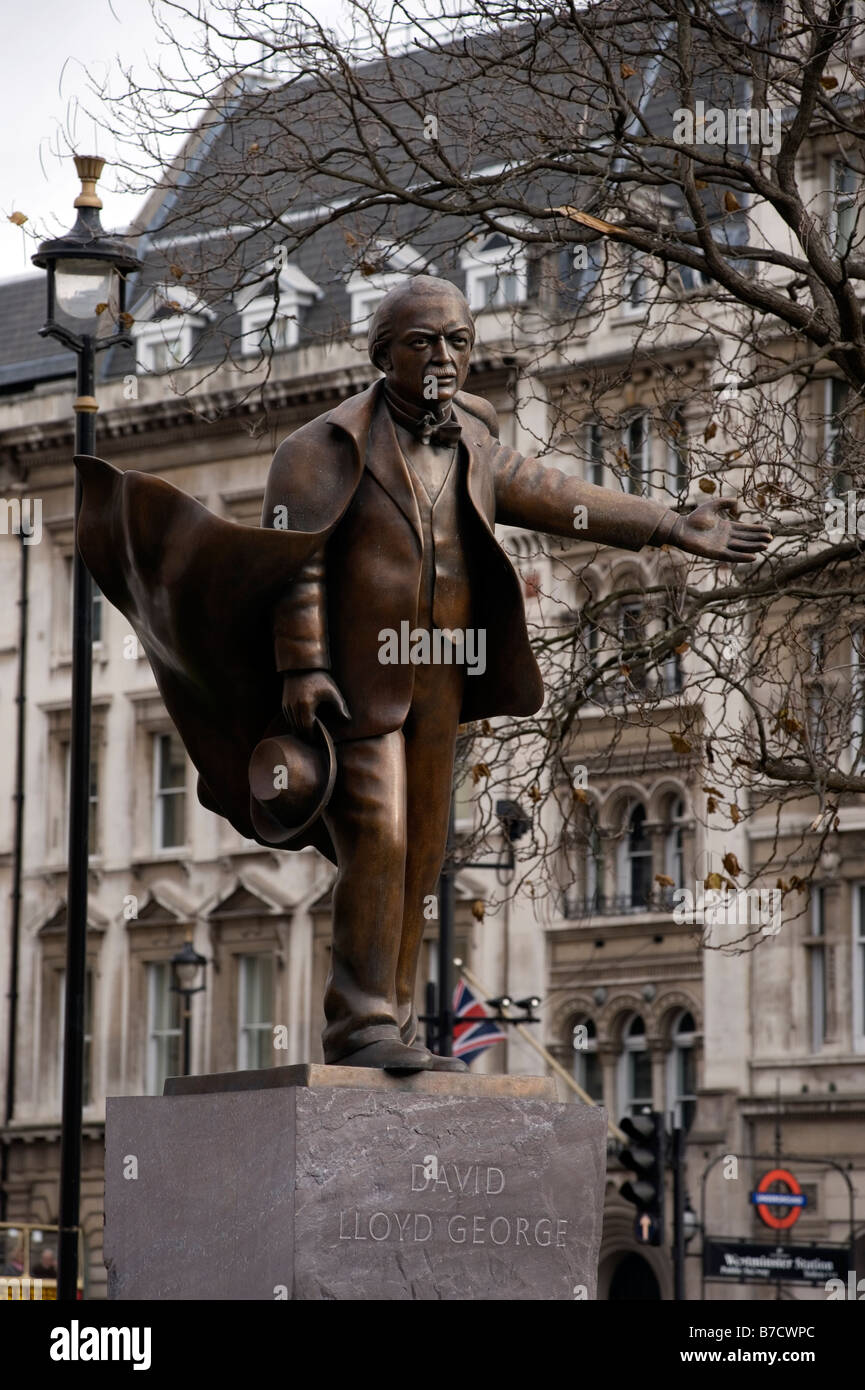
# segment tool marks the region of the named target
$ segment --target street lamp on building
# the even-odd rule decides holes
[[[207,963],[206,958],[195,951],[191,941],[187,940],[171,961],[174,982],[170,988],[180,995],[182,1002],[183,1052],[183,1076],[189,1076],[191,1063],[191,1013],[190,1004],[191,996],[205,989],[204,970]]]
[[[58,1299],[75,1301],[78,1276],[78,1225],[80,1204],[86,950],[89,795],[90,791],[91,634],[92,600],[90,577],[76,548],[73,559],[73,641],[67,908],[67,942],[58,1254]],[[39,335],[54,337],[77,356],[77,392],[75,402],[75,454],[93,454],[95,446],[95,354],[113,345],[131,345],[125,295],[127,277],[141,265],[122,240],[104,235],[99,215],[102,204],[95,189],[105,161],[95,156],[74,156],[82,188],[74,204],[78,214],[74,227],[64,236],[42,242],[32,260],[47,272],[47,319]],[[76,534],[81,501],[81,480],[75,476],[74,517]],[[102,331],[101,325],[114,323],[114,331]]]

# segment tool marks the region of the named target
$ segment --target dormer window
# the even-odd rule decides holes
[[[375,246],[367,249],[365,258],[347,281],[346,290],[350,298],[350,331],[357,334],[366,331],[375,308],[388,292],[414,274],[437,275],[435,265],[425,263],[420,253],[410,246],[394,248]]]
[[[465,294],[471,308],[476,311],[492,307],[502,307],[523,302],[527,292],[527,260],[524,246],[514,239],[500,232],[494,232],[472,241],[461,254],[460,263],[465,272]]]
[[[135,341],[137,362],[140,369],[156,374],[173,371],[186,364],[192,351],[197,334],[213,316],[213,312],[190,290],[178,285],[156,287],[148,291],[146,298],[136,307],[132,335]]]
[[[271,282],[258,281],[242,289],[235,298],[235,304],[240,314],[241,324],[240,352],[245,356],[294,348],[299,342],[299,322],[301,311],[323,296],[323,290],[297,267],[286,264],[278,275],[278,302]]]

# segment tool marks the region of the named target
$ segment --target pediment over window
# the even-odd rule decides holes
[[[66,903],[62,902],[38,928],[36,933],[40,938],[64,936],[67,929],[67,912]],[[90,903],[88,907],[88,915],[87,926],[88,934],[93,933],[104,934],[109,920]]]
[[[233,889],[213,906],[206,915],[212,920],[223,920],[278,915],[293,911],[296,901],[274,885],[245,875],[243,879],[238,879]]]
[[[278,274],[278,301],[273,278],[259,278],[239,290],[234,297],[235,307],[240,314],[241,322],[240,350],[244,356],[263,351],[269,346],[276,350],[294,348],[299,340],[299,318],[302,310],[323,297],[324,291],[296,266],[286,264]]]
[[[279,273],[278,281],[280,305],[289,302],[309,303],[322,298],[324,291],[297,266],[286,264]],[[242,313],[258,302],[263,301],[273,307],[274,297],[273,277],[263,278],[259,277],[237,291],[234,297],[235,308]]]
[[[196,333],[215,318],[215,313],[195,292],[181,285],[160,285],[149,288],[136,304],[133,313],[132,335],[135,341],[138,364],[147,371],[158,373],[174,370],[185,364],[191,352]]]
[[[189,920],[190,914],[185,914],[177,911],[152,894],[134,916],[129,918],[127,924],[131,926],[173,926],[183,924]]]

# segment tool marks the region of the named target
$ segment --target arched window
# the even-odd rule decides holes
[[[595,910],[600,907],[603,894],[603,861],[600,831],[593,813],[589,823],[584,860],[584,875],[585,897],[588,909]]]
[[[652,894],[652,851],[651,840],[646,830],[646,813],[644,805],[638,803],[630,810],[626,834],[621,846],[619,894],[622,899],[622,907],[634,910],[644,910],[649,905]]]
[[[672,1047],[668,1055],[667,1087],[668,1109],[674,1111],[675,1125],[687,1132],[692,1123],[696,1106],[696,1048],[695,1043],[696,1027],[693,1015],[688,1011],[682,1011],[673,1021],[671,1032]]]
[[[684,801],[680,798],[670,802],[668,827],[665,838],[665,862],[664,873],[673,880],[673,887],[665,890],[671,897],[675,889],[684,887],[684,840],[683,823],[685,812]]]
[[[639,600],[622,603],[618,611],[618,632],[621,669],[616,683],[622,691],[630,687],[643,692],[647,685],[646,644],[646,617],[643,603]]]
[[[572,1034],[572,1040],[574,1051],[574,1080],[594,1101],[603,1102],[603,1081],[601,1067],[597,1049],[597,1037],[596,1026],[592,1018],[585,1018],[574,1023]]]
[[[626,471],[623,480],[624,490],[637,495],[648,495],[651,470],[651,439],[650,418],[647,412],[641,412],[631,417],[623,428],[623,445],[626,461]]]
[[[626,1022],[622,1035],[623,1043],[618,1065],[618,1081],[620,1112],[624,1114],[636,1114],[652,1104],[651,1060],[646,1041],[644,1020],[640,1014],[632,1014]]]

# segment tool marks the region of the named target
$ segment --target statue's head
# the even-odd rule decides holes
[[[369,328],[368,342],[370,358],[401,397],[432,411],[450,401],[465,383],[475,334],[474,323],[465,297],[453,284],[441,278],[418,275],[401,284],[387,294],[377,306]]]

